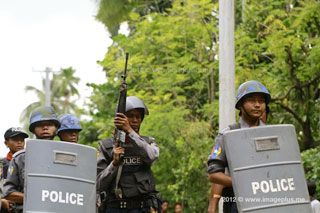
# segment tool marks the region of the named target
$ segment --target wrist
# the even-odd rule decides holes
[[[217,198],[217,199],[221,198],[221,195],[217,194],[215,194],[214,193],[213,198]]]
[[[119,165],[119,161],[117,161],[113,160],[112,163],[112,164],[114,167],[118,167]]]
[[[133,130],[132,128],[129,128],[125,130],[126,134],[130,134]]]

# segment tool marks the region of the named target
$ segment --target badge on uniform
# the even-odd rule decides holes
[[[12,175],[12,174],[14,171],[14,167],[13,166],[9,166],[8,170],[8,174],[11,175]]]
[[[218,145],[213,148],[210,158],[212,158],[210,159],[218,157],[221,153],[222,149],[221,146]]]

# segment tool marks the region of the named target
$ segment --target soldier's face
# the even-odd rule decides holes
[[[139,131],[142,120],[141,117],[141,111],[138,109],[132,109],[134,110],[129,110],[127,113],[126,111],[126,115],[128,119],[130,125],[133,130],[138,133]]]
[[[20,135],[17,135],[17,136],[10,138],[8,138],[5,142],[5,143],[10,150],[13,154],[18,151],[24,148],[25,143],[24,141],[24,137]]]
[[[53,139],[56,133],[57,129],[57,128],[53,122],[49,121],[42,121],[37,123],[34,130],[34,134],[35,134],[37,139],[49,139],[49,140]]]
[[[79,131],[77,130],[65,130],[60,132],[59,131],[59,136],[62,141],[77,143],[78,141],[79,135]]]
[[[260,94],[253,94],[249,95],[244,99],[242,107],[245,112],[241,114],[246,115],[253,119],[258,119],[262,116],[266,109],[265,99],[264,95]]]

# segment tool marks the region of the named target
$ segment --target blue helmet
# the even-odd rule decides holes
[[[240,109],[240,104],[243,99],[244,98],[248,95],[250,94],[257,93],[263,94],[265,98],[265,101],[266,105],[270,102],[271,98],[271,96],[267,88],[261,83],[258,81],[252,80],[244,83],[239,86],[238,91],[236,98],[236,106],[235,104],[236,109]]]
[[[79,119],[75,116],[71,114],[64,114],[59,117],[61,124],[60,128],[59,128],[57,133],[59,134],[61,131],[68,130],[74,130],[81,131],[82,129]]]
[[[37,108],[31,113],[30,118],[29,131],[33,132],[35,127],[37,123],[44,121],[52,121],[57,128],[61,127],[60,126],[60,123],[54,110],[52,107],[43,106]]]

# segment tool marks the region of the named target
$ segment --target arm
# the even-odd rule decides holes
[[[128,136],[135,142],[137,146],[143,149],[146,153],[147,161],[150,161],[151,163],[156,160],[159,156],[159,148],[156,144],[155,142],[151,142],[150,144],[137,134],[136,132],[132,130],[129,134]]]
[[[156,144],[155,142],[150,143],[150,144],[136,133],[131,127],[127,117],[122,113],[117,113],[115,118],[114,121],[116,127],[125,131],[127,135],[138,147],[143,149],[145,152],[145,161],[152,163],[154,161],[159,157],[159,148]]]
[[[117,172],[118,167],[120,164],[120,155],[124,153],[124,149],[120,147],[115,148],[114,146],[113,151],[113,157],[112,159],[108,158],[107,154],[104,154],[106,151],[101,144],[97,165],[97,191],[101,192],[102,191],[106,191],[115,177]]]
[[[5,197],[5,199],[10,201],[14,203],[22,205],[24,200],[24,194],[21,192],[19,192],[15,191],[17,192],[12,192]]]
[[[225,175],[225,169],[227,166],[227,160],[225,151],[224,147],[223,134],[219,134],[216,139],[216,142],[208,159],[208,172],[209,176],[208,177],[209,181],[213,183],[222,185],[227,187],[231,187],[232,186],[231,177],[227,175]]]
[[[211,189],[211,193],[209,202],[208,211],[209,213],[213,213],[217,212],[217,208],[224,186],[227,186],[232,185],[230,177],[225,175],[224,172],[227,164],[227,160],[224,149],[223,138],[223,134],[219,134],[216,138],[215,146],[214,146],[210,155],[209,154],[208,163],[208,179],[211,183],[212,181]]]
[[[211,187],[211,192],[210,196],[208,209],[208,213],[217,213],[218,206],[221,195],[222,194],[223,186],[218,184],[212,184]]]
[[[231,177],[226,175],[222,172],[217,172],[209,174],[209,178],[208,176],[209,181],[213,183],[222,185],[226,187],[232,187],[232,181]]]
[[[15,157],[10,163],[8,173],[8,175],[3,187],[3,192],[4,190],[3,196],[8,200],[19,204],[23,204],[23,194],[20,189],[21,187],[20,181],[19,178],[19,167],[17,163]]]

